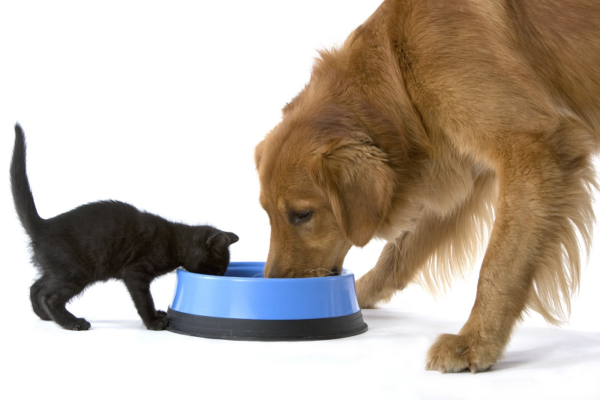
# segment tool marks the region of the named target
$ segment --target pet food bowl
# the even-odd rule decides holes
[[[275,341],[316,340],[341,338],[360,334],[367,330],[356,296],[354,275],[345,269],[339,276],[312,278],[264,278],[264,262],[231,262],[224,277],[191,273],[181,269],[177,270],[177,285],[173,301],[167,313],[170,321],[167,329],[173,332],[201,337],[237,340]]]

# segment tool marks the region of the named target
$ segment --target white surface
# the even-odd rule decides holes
[[[561,328],[547,326],[536,314],[526,318],[515,333],[504,358],[488,374],[443,374],[423,371],[426,351],[439,333],[456,333],[468,316],[475,294],[477,270],[464,281],[457,281],[449,292],[434,299],[418,287],[409,287],[384,308],[363,312],[370,331],[357,337],[331,341],[295,343],[261,343],[208,340],[145,330],[121,282],[98,283],[72,302],[70,311],[91,321],[91,332],[66,332],[53,323],[38,321],[31,310],[27,293],[36,273],[28,261],[27,241],[13,211],[8,182],[8,168],[13,142],[13,123],[20,121],[29,140],[29,174],[40,215],[50,217],[86,202],[110,198],[122,200],[173,220],[211,224],[237,233],[242,240],[231,248],[233,261],[265,260],[269,242],[269,221],[257,202],[259,189],[253,163],[253,148],[280,118],[280,110],[307,82],[316,50],[338,44],[378,6],[379,1],[283,1],[177,2],[101,2],[92,8],[88,2],[30,2],[21,0],[0,2],[0,166],[6,167],[5,184],[0,186],[1,239],[4,261],[0,273],[0,301],[3,306],[0,387],[13,398],[216,398],[253,397],[294,399],[299,398],[424,398],[459,399],[478,398],[600,398],[600,318],[596,309],[600,301],[600,235],[596,235],[589,265],[583,272],[580,294],[575,298],[570,323]],[[363,249],[352,249],[345,264],[359,277],[373,265],[383,244],[376,241]],[[173,293],[176,278],[172,274],[157,281],[152,288],[156,304],[165,310]]]

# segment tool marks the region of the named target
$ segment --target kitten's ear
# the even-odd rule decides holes
[[[230,240],[229,244],[232,244],[237,242],[238,240],[239,242],[239,237],[235,234],[231,232],[225,232],[225,233],[229,239]]]
[[[229,245],[234,243],[238,241],[239,237],[233,233],[227,232],[219,232],[212,235],[208,238],[206,243],[207,247],[213,251],[221,252],[225,250]]]

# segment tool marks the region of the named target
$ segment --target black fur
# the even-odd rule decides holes
[[[31,240],[32,259],[42,275],[31,287],[30,295],[34,312],[43,320],[53,320],[63,328],[75,330],[87,330],[91,326],[85,319],[76,317],[66,309],[66,304],[92,283],[112,279],[123,280],[146,327],[153,330],[163,330],[169,323],[165,312],[156,310],[150,291],[150,284],[154,278],[172,271],[181,266],[191,272],[223,276],[229,263],[229,245],[239,240],[234,233],[221,231],[209,226],[192,226],[170,222],[158,216],[140,211],[128,204],[116,201],[104,201],[87,204],[50,219],[42,219],[37,212],[26,172],[26,153],[25,136],[18,123],[15,127],[15,144],[10,171],[13,196],[16,210],[20,220]]]

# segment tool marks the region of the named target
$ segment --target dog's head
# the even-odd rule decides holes
[[[375,236],[389,239],[397,237],[399,231],[411,229],[416,211],[421,169],[430,148],[427,135],[398,74],[398,69],[381,46],[371,46],[372,41],[386,32],[367,24],[356,30],[341,49],[321,53],[314,65],[310,80],[302,92],[284,108],[282,121],[255,148],[255,160],[261,186],[260,201],[270,218],[271,230],[270,248],[265,269],[266,277],[299,277],[335,275],[341,272],[345,256],[352,245],[364,246]]]
[[[341,272],[345,256],[352,245],[363,246],[369,242],[385,217],[392,202],[394,190],[394,173],[387,163],[386,154],[358,129],[351,116],[345,114],[342,107],[329,104],[316,108],[316,114],[308,110],[287,110],[282,121],[255,149],[255,160],[261,186],[260,203],[269,215],[271,227],[270,249],[265,269],[265,277],[303,277],[336,275]]]

